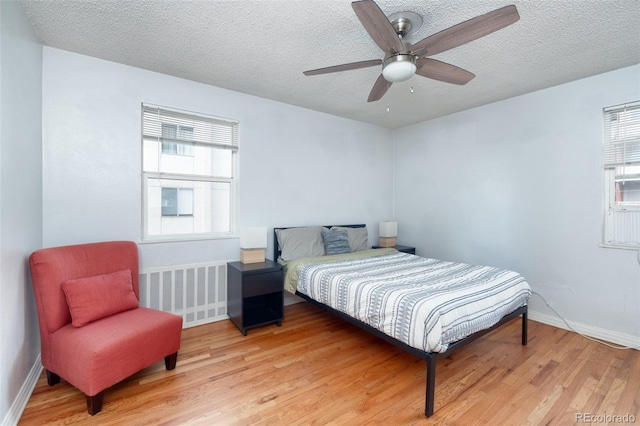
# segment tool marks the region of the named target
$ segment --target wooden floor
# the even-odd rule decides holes
[[[55,424],[144,425],[242,425],[257,424],[292,425],[323,424],[344,425],[379,424],[385,425],[450,424],[473,425],[574,424],[580,415],[634,416],[640,424],[640,351],[611,349],[560,329],[529,321],[529,346],[520,345],[520,320],[516,319],[437,364],[435,415],[427,420],[424,414],[426,366],[424,362],[307,303],[286,306],[282,328],[273,325],[251,330],[245,338],[228,320],[184,330],[177,368],[167,372],[162,361],[105,391],[103,411],[92,417],[87,414],[84,395],[63,381],[50,388],[42,374],[22,416],[20,425]]]

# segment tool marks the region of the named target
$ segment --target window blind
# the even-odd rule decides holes
[[[225,149],[238,150],[238,122],[224,119],[204,116],[194,113],[176,110],[145,104],[142,106],[143,138],[156,140],[165,143],[176,143],[211,146]],[[192,131],[167,132],[167,126],[173,126],[177,129],[192,128]]]
[[[603,110],[604,114],[605,130],[604,128],[605,153],[604,158],[605,168],[613,168],[621,166],[635,166],[640,165],[640,101],[628,104],[606,108]]]

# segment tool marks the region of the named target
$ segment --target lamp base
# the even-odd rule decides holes
[[[396,237],[379,237],[379,242],[378,246],[383,247],[395,247],[396,245]]]
[[[240,262],[244,264],[251,263],[261,263],[265,261],[265,249],[241,249],[241,255]]]

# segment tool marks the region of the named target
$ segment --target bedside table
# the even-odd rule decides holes
[[[268,324],[275,323],[280,326],[283,319],[283,290],[284,280],[282,266],[270,260],[265,260],[265,262],[244,264],[240,262],[227,262],[227,314],[240,331],[246,336],[248,329]]]
[[[397,245],[393,247],[392,247],[401,252],[402,252],[415,255],[415,247],[406,246],[402,245]],[[385,247],[377,246],[372,246],[373,249],[383,248]]]

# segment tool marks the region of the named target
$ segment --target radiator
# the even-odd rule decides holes
[[[147,268],[141,270],[139,274],[140,298],[141,306],[152,308],[176,314],[183,318],[183,329],[228,318],[226,311],[226,280],[227,276],[226,261],[218,261],[206,263]]]

